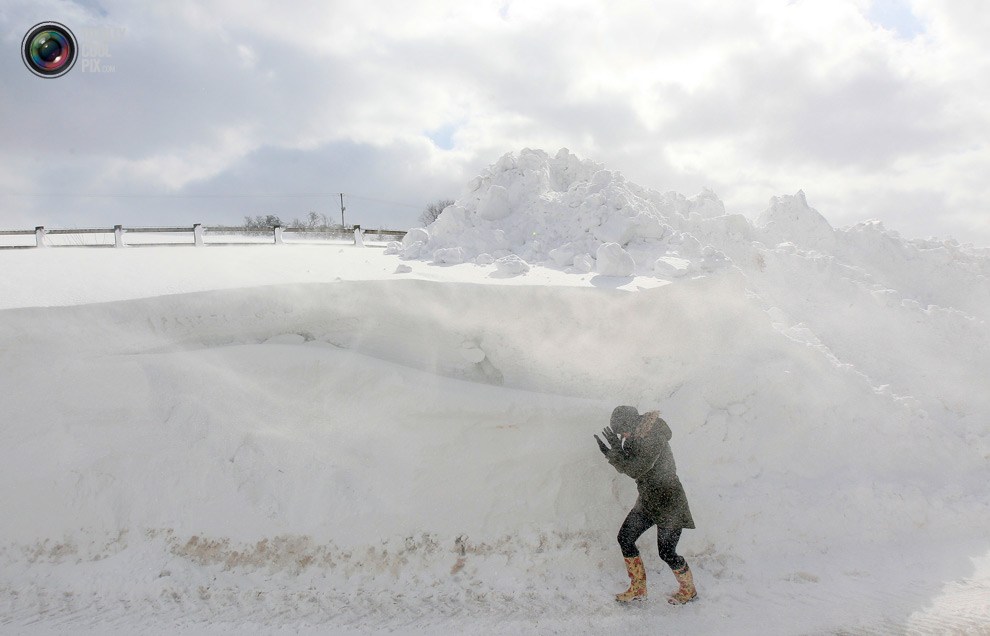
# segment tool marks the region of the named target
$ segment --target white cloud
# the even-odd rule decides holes
[[[990,56],[982,38],[990,22],[978,1],[946,3],[930,0],[757,0],[750,3],[601,1],[517,2],[311,2],[277,9],[259,0],[138,5],[117,0],[84,6],[15,2],[0,13],[0,38],[17,43],[27,27],[43,18],[126,28],[126,36],[113,43],[115,74],[101,77],[74,71],[59,80],[39,80],[13,62],[0,67],[3,138],[0,171],[15,174],[26,192],[55,188],[42,170],[23,167],[46,163],[59,171],[58,187],[70,192],[111,186],[133,192],[194,191],[206,184],[238,184],[237,171],[249,166],[258,188],[320,191],[330,168],[354,181],[335,188],[373,187],[382,199],[418,205],[445,196],[503,153],[524,147],[567,148],[621,171],[646,186],[692,194],[704,186],[715,188],[733,212],[756,214],[773,195],[804,189],[813,203],[837,226],[876,216],[908,235],[948,234],[990,245],[986,208],[990,187],[977,177],[990,169],[987,102]],[[419,180],[443,191],[392,183],[387,174],[404,174],[408,168],[445,171]],[[291,177],[277,161],[326,162],[324,172],[304,171],[310,182]],[[347,157],[329,159],[329,150],[349,153],[367,175],[344,169]],[[218,202],[211,209],[238,221],[242,206]],[[408,207],[394,216],[395,224],[408,222]],[[918,210],[939,205],[945,208],[925,215]]]

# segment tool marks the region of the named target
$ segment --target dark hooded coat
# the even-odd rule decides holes
[[[636,506],[641,507],[659,528],[695,528],[685,492],[676,472],[676,466],[669,443],[673,432],[657,412],[649,412],[640,417],[653,419],[652,428],[643,436],[632,435],[624,441],[621,447],[612,447],[606,455],[609,462],[620,472],[633,478],[636,482],[639,494]]]

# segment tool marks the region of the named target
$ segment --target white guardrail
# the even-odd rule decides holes
[[[47,229],[41,225],[32,230],[0,230],[0,249],[62,247],[124,247],[189,245],[198,247],[218,245],[299,244],[342,243],[364,244],[364,241],[379,242],[401,240],[406,231],[378,229],[363,230],[359,225],[321,230],[304,228],[275,226],[270,228],[224,227],[205,228],[201,223],[188,227],[158,227],[126,228],[118,224],[112,228],[58,229]]]

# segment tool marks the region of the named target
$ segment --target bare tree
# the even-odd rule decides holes
[[[245,216],[245,227],[254,229],[269,228],[284,225],[278,215],[269,214],[264,216],[257,216],[252,219],[250,216]]]
[[[419,218],[420,223],[424,226],[428,225],[433,222],[438,218],[445,208],[455,203],[455,201],[450,199],[441,199],[428,205],[421,214]]]
[[[311,210],[308,214],[308,219],[306,225],[307,228],[313,230],[318,229],[325,230],[330,226],[330,222],[325,214],[315,212]]]

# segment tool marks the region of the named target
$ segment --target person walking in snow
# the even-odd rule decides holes
[[[630,580],[630,588],[615,597],[620,603],[643,599],[647,596],[645,567],[634,542],[652,526],[657,525],[657,541],[659,555],[671,569],[679,585],[679,589],[667,599],[673,605],[684,604],[696,598],[697,594],[691,571],[684,558],[675,552],[683,528],[695,528],[685,492],[676,472],[676,468],[669,442],[673,433],[656,410],[641,415],[633,406],[618,406],[613,410],[609,425],[601,432],[606,441],[594,436],[602,453],[616,470],[636,480],[639,496],[623,523],[617,537]]]

